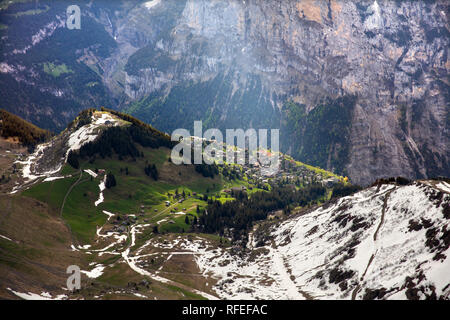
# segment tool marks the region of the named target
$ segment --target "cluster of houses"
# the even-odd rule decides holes
[[[235,162],[240,158],[245,160],[243,166],[244,171],[248,178],[252,180],[253,184],[260,185],[278,183],[282,181],[294,185],[307,185],[313,183],[320,183],[328,188],[340,182],[337,177],[325,177],[321,174],[316,172],[296,163],[293,159],[286,158],[274,154],[267,150],[262,150],[250,152],[248,148],[242,149],[212,140],[207,142],[204,138],[191,137],[191,144],[194,145],[194,141],[198,141],[202,143],[204,148],[207,144],[211,143],[210,147],[213,157],[217,152],[222,151],[225,159],[227,153],[234,153],[235,157]],[[279,161],[275,164],[264,164],[268,160],[273,160],[278,156]],[[249,161],[251,156],[254,161]]]
[[[302,165],[297,164],[294,160],[284,159],[285,158],[279,160],[279,165],[275,167],[273,166],[265,166],[258,162],[258,163],[251,165],[244,165],[244,171],[250,181],[256,184],[277,184],[282,183],[285,185],[292,185],[293,187],[303,185],[303,186],[314,183],[320,183],[325,187],[329,188],[341,182],[336,176],[325,177],[321,174],[309,169]]]

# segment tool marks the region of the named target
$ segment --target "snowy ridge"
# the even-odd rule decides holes
[[[100,126],[108,124],[115,126],[119,125],[120,121],[114,116],[109,113],[101,112],[97,112],[93,115],[91,123],[83,126],[70,135],[69,140],[67,145],[68,149],[66,155],[71,151],[75,151],[80,149],[86,143],[95,141],[99,134],[98,130]]]
[[[272,227],[270,238],[263,247],[257,248],[244,257],[231,254],[227,251],[214,254],[205,252],[197,257],[197,262],[203,273],[212,275],[220,280],[215,288],[221,298],[237,299],[403,299],[450,298],[450,220],[450,194],[424,182],[418,182],[412,185],[404,186],[386,184],[370,188],[286,221]]]
[[[47,181],[57,180],[59,177],[50,178],[61,170],[67,159],[69,152],[79,150],[84,144],[95,141],[101,132],[102,129],[111,126],[116,126],[121,125],[125,122],[110,113],[104,112],[95,112],[92,116],[91,123],[82,126],[74,131],[68,130],[65,131],[50,141],[37,146],[35,152],[29,156],[24,160],[17,160],[16,164],[22,165],[22,176],[27,183],[34,181],[40,178],[47,178]],[[17,192],[18,188],[14,188],[13,193]]]

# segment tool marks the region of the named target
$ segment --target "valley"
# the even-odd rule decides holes
[[[449,89],[450,5],[449,1],[329,0],[264,1],[258,0],[134,0],[100,1],[0,0],[0,300],[253,300],[450,300],[450,122]]]
[[[1,266],[0,296],[9,299],[257,299],[448,299],[450,292],[448,273],[449,253],[450,184],[448,180],[424,180],[413,182],[403,179],[380,180],[367,189],[353,188],[344,177],[300,163],[281,153],[280,170],[275,174],[249,166],[226,164],[218,166],[218,174],[205,177],[191,165],[176,165],[169,161],[170,149],[166,147],[144,147],[138,143],[133,144],[138,151],[135,158],[114,153],[104,158],[95,153],[87,157],[82,156],[96,140],[107,144],[107,132],[121,126],[147,128],[124,114],[91,110],[81,114],[65,132],[38,146],[33,154],[19,153],[16,145],[2,139],[1,157],[10,157],[9,166],[17,165],[1,188],[11,187],[1,195],[2,219],[0,223]],[[281,202],[264,217],[255,216],[246,224],[240,224],[223,216],[225,207],[260,198],[270,202],[271,196]],[[71,264],[81,268],[82,281],[81,290],[69,291],[66,287],[66,269]],[[282,198],[275,198],[278,191],[283,197],[301,192],[288,202],[305,204],[284,207]],[[63,156],[57,164],[55,154],[66,155],[76,151],[76,163]],[[145,170],[153,165],[158,173],[152,176]],[[211,223],[217,219],[222,222],[218,225]],[[15,179],[26,182],[17,185]],[[12,161],[14,155],[22,160]]]
[[[0,90],[2,97],[0,106],[43,128],[59,133],[83,109],[103,106],[128,113],[168,134],[178,128],[191,129],[194,120],[202,120],[206,128],[280,128],[281,151],[303,162],[346,176],[359,185],[367,186],[378,178],[401,176],[411,179],[423,179],[449,175],[448,95],[449,47],[448,1],[332,0],[304,0],[275,3],[239,1],[169,0],[153,2],[135,0],[107,2],[97,1],[80,4],[82,27],[79,31],[66,28],[67,1],[25,1],[6,3],[1,6],[0,51]]]
[[[51,282],[37,290],[26,282],[19,281],[7,286],[11,281],[3,278],[2,296],[7,297],[79,299],[77,298],[144,298],[154,299],[203,298],[220,298],[214,288],[218,279],[205,274],[199,261],[219,250],[229,250],[240,243],[230,232],[228,236],[203,233],[200,218],[213,202],[225,203],[234,200],[243,192],[253,194],[270,190],[278,184],[289,184],[300,190],[319,181],[330,188],[317,203],[326,201],[331,195],[333,185],[345,179],[323,170],[300,163],[285,155],[279,171],[266,177],[260,174],[268,171],[241,165],[222,165],[214,177],[205,177],[191,165],[176,165],[169,161],[170,149],[165,147],[151,148],[136,144],[139,156],[135,158],[113,154],[104,158],[95,154],[88,158],[80,158],[76,169],[68,164],[70,152],[80,152],[86,146],[105,136],[107,131],[119,126],[137,126],[117,115],[102,111],[90,111],[81,114],[65,132],[36,147],[32,154],[14,152],[19,160],[8,162],[11,168],[7,183],[2,183],[2,187],[10,190],[2,194],[10,219],[20,219],[16,212],[22,210],[21,203],[25,206],[32,206],[30,221],[44,215],[64,229],[60,252],[51,250],[51,255],[62,263],[68,261],[80,266],[83,276],[83,290],[69,293],[60,277],[58,288]],[[9,257],[27,266],[30,262],[26,254],[19,253],[15,247],[11,248],[9,241],[27,250],[41,250],[50,242],[30,241],[37,238],[32,230],[27,241],[18,230],[10,229],[11,220],[4,220],[0,229],[5,257]],[[13,146],[4,140],[2,156],[12,155]],[[157,179],[144,173],[149,164],[156,165]],[[115,186],[106,188],[109,175],[114,175]],[[65,270],[58,264],[58,274],[63,277]],[[41,270],[38,274],[28,275],[38,279],[44,276]],[[5,265],[3,274],[15,272]],[[273,216],[277,219],[284,214],[280,212]]]

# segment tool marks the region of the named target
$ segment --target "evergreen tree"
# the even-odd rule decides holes
[[[77,169],[79,169],[79,162],[78,157],[76,153],[72,151],[70,151],[68,155],[67,162],[70,165],[74,168]]]
[[[113,187],[116,186],[116,181],[115,177],[112,173],[108,173],[106,177],[105,185],[106,189],[107,187],[108,189]]]
[[[150,172],[151,177],[156,181],[157,179],[158,181],[159,174],[157,169],[154,163],[151,167]]]

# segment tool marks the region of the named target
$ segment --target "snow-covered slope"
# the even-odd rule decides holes
[[[378,185],[296,217],[272,226],[269,232],[255,233],[250,244],[251,252],[243,255],[232,255],[227,251],[199,255],[197,262],[205,275],[209,274],[220,279],[215,289],[222,298],[253,299],[401,299],[450,298],[450,202],[449,185],[444,182],[423,181],[405,186],[390,184]],[[255,244],[264,238],[264,245],[255,249]]]
[[[94,141],[99,135],[103,129],[112,126],[124,125],[126,122],[111,113],[97,111],[92,114],[90,123],[83,125],[79,125],[75,124],[73,128],[67,129],[57,136],[48,142],[37,146],[35,152],[25,159],[16,161],[16,164],[21,167],[23,179],[27,182],[31,182],[42,177],[49,177],[59,172],[67,160],[67,157],[70,151],[78,150],[86,143]],[[17,192],[18,188],[12,191]]]

